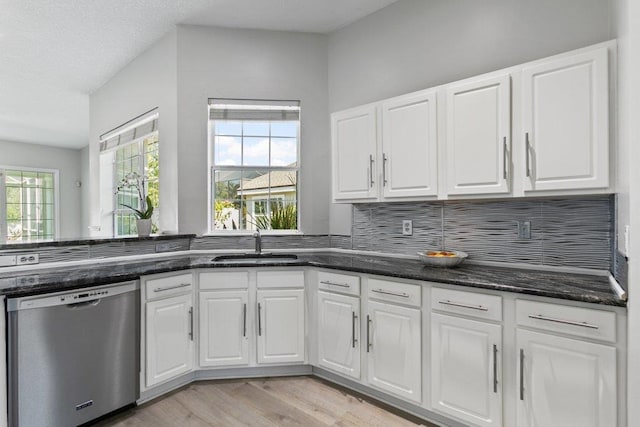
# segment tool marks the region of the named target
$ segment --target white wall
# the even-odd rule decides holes
[[[91,208],[89,219],[91,226],[100,226],[99,195],[99,136],[156,107],[159,111],[160,161],[161,165],[160,178],[160,230],[167,232],[176,232],[178,228],[177,210],[178,198],[177,164],[178,160],[177,113],[177,77],[176,32],[173,30],[130,63],[104,85],[90,96],[90,171],[91,179],[88,204]],[[92,235],[105,235],[97,232]]]
[[[640,146],[637,139],[640,134],[640,123],[637,119],[640,115],[640,3],[636,0],[612,0],[612,27],[614,34],[618,39],[618,162],[617,166],[618,184],[618,209],[617,216],[618,230],[624,230],[625,225],[630,225],[631,237],[628,255],[629,259],[628,286],[629,299],[628,304],[628,363],[627,380],[628,388],[627,401],[629,426],[640,425],[640,344],[640,167]]]
[[[82,235],[81,222],[82,215],[81,208],[81,189],[76,184],[81,178],[81,161],[80,150],[60,148],[23,143],[0,141],[0,165],[9,166],[50,169],[59,169],[59,212],[60,234],[57,238],[74,238]]]
[[[312,34],[268,31],[228,29],[196,26],[178,26],[178,120],[179,150],[179,227],[181,232],[205,233],[207,228],[207,98],[238,98],[300,100],[302,109],[301,124],[301,173],[300,184],[301,228],[304,233],[328,233],[328,217],[330,174],[330,154],[327,85],[327,36]]]
[[[609,39],[609,2],[602,0],[455,0],[401,0],[332,34],[329,38],[329,104],[331,112],[450,82],[604,41]],[[334,234],[350,234],[350,205],[332,205],[330,231]]]

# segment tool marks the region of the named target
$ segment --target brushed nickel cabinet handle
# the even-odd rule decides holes
[[[520,387],[519,394],[520,392],[520,400],[523,401],[524,399],[524,358],[525,358],[523,349],[520,349],[520,369],[519,373]]]
[[[190,307],[189,310],[189,330],[189,334],[188,334],[191,341],[193,341],[193,320],[194,322],[193,315],[193,307]]]
[[[472,305],[461,303],[456,302],[448,300],[443,300],[445,301],[438,301],[439,304],[447,305],[452,306],[471,309],[481,311],[488,311],[488,308],[480,305]]]
[[[387,182],[388,182],[386,176],[386,167],[388,159],[388,158],[384,152],[383,155],[383,166],[382,170],[383,174],[383,186],[386,186]]]
[[[494,343],[493,348],[493,390],[495,394],[496,392],[497,394],[498,390],[497,365],[497,356],[498,350],[496,345]]]
[[[526,175],[527,177],[531,177],[530,158],[530,147],[529,134],[528,131],[525,135],[526,143],[525,149],[526,155]]]
[[[372,292],[388,295],[406,298],[409,298],[410,296],[409,294],[405,293],[398,293],[382,290],[384,289],[373,289]]]
[[[507,136],[503,137],[503,179],[507,181],[508,176],[507,169],[508,160],[507,162],[508,154],[506,137]]]
[[[346,288],[350,288],[350,285],[348,284],[344,284],[330,281],[326,280],[320,281],[321,284],[324,284],[332,286],[336,286]]]
[[[247,331],[247,304],[243,304],[243,337],[246,337]]]
[[[372,346],[370,338],[370,326],[372,322],[369,315],[367,315],[367,324],[366,328],[367,340],[367,353],[369,353]]]
[[[261,334],[262,330],[261,325],[261,305],[262,304],[258,303],[258,328],[259,336],[263,335]]]
[[[549,317],[541,315],[529,315],[528,317],[532,319],[547,321],[564,324],[583,327],[593,329],[599,329],[599,326],[585,322],[580,322]]]
[[[370,183],[370,187],[374,187],[373,186],[375,182],[373,176],[373,168],[374,162],[373,155],[369,155],[369,173]]]
[[[352,348],[355,348],[356,342],[357,342],[356,337],[356,325],[358,317],[355,312],[352,312]]]
[[[168,290],[180,288],[185,287],[187,287],[191,285],[191,283],[180,283],[182,284],[174,285],[175,286],[162,287],[154,288],[153,292],[160,292]]]

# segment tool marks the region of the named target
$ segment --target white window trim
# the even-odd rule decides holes
[[[0,170],[2,173],[0,176],[0,197],[2,209],[0,212],[0,244],[19,244],[33,242],[43,242],[54,241],[60,237],[60,196],[59,173],[59,169],[55,169],[5,165],[0,164]],[[5,170],[16,170],[32,172],[37,172],[52,173],[54,177],[54,210],[55,214],[54,227],[54,234],[53,239],[47,239],[28,241],[9,242],[7,239],[6,201],[6,189],[4,173]]]
[[[212,188],[213,179],[212,172],[215,166],[214,159],[214,141],[211,140],[212,124],[213,120],[209,119],[209,113],[207,108],[207,195],[207,232],[202,236],[246,236],[254,234],[255,230],[214,230],[213,205],[214,200]],[[266,169],[275,170],[279,168],[288,170],[295,169],[297,172],[297,191],[296,195],[297,207],[297,230],[259,230],[262,235],[305,235],[302,229],[301,214],[304,207],[300,196],[303,181],[301,171],[302,167],[301,162],[301,122],[302,112],[300,109],[300,118],[298,119],[297,134],[297,149],[296,168],[276,167],[266,167]],[[264,168],[264,166],[235,166],[235,168]],[[234,167],[220,165],[218,169],[230,168]]]

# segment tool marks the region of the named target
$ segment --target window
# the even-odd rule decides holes
[[[210,201],[209,230],[252,230],[259,229],[282,230],[298,230],[299,211],[298,206],[300,109],[300,101],[274,101],[210,99],[209,104]]]
[[[25,242],[41,240],[51,240],[56,238],[58,226],[57,203],[58,171],[21,168],[6,167],[0,169],[0,194],[4,203],[4,208],[0,212],[0,237],[3,242]]]
[[[157,129],[158,119],[158,113],[153,113],[137,119],[110,132],[101,139],[101,208],[103,215],[102,226],[106,229],[112,229],[112,236],[127,236],[137,234],[136,217],[133,211],[125,206],[130,206],[136,209],[140,209],[141,202],[138,192],[135,188],[128,187],[117,189],[127,176],[134,172],[142,178],[142,189],[143,196],[149,195],[154,207],[154,215],[152,219],[152,231],[156,232],[158,228],[159,184],[159,133]]]

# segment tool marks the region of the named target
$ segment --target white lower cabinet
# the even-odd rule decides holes
[[[608,427],[617,425],[616,349],[610,346],[547,334],[518,329],[517,334],[517,346],[519,350],[518,381],[517,427]]]
[[[257,291],[258,323],[257,356],[257,363],[281,363],[304,362],[305,358],[305,312],[304,289],[260,289]]]
[[[367,336],[365,345],[367,349],[367,377],[368,383],[398,396],[417,403],[421,402],[422,362],[421,357],[421,314],[420,309],[368,300],[368,309],[366,321]]]
[[[193,297],[191,293],[167,298],[146,303],[146,347],[146,387],[152,386],[192,370],[194,346],[193,339]]]
[[[442,314],[432,313],[431,319],[431,401],[433,409],[479,426],[500,426],[502,422],[501,364],[502,346],[502,327],[499,325]]]
[[[359,339],[360,321],[360,298],[355,296],[348,296],[319,290],[318,295],[317,343],[318,359],[318,365],[356,379],[360,379],[360,343]]]
[[[247,365],[249,361],[249,339],[247,329],[248,290],[205,291],[201,291],[199,295],[199,322],[200,327],[199,354],[200,366],[220,366]]]

